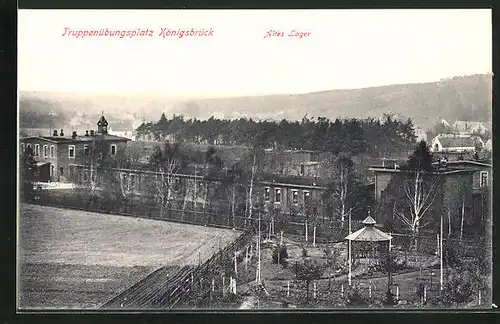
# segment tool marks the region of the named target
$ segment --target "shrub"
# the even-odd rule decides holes
[[[279,264],[281,264],[284,266],[286,266],[288,256],[287,249],[286,245],[279,245],[279,244],[275,246],[272,253],[272,259],[274,263],[278,263],[278,254],[279,256]]]
[[[395,299],[394,293],[391,292],[393,291],[388,290],[386,293],[386,297],[384,301],[384,305],[387,306],[393,306],[397,304],[396,300]]]
[[[468,273],[464,273],[456,276],[444,286],[439,299],[444,305],[449,306],[465,304],[471,301],[474,291],[472,279]]]
[[[296,262],[295,267],[294,265],[293,270],[296,276],[297,280],[304,282],[306,285],[306,300],[309,301],[309,288],[312,281],[320,279],[324,271],[324,267],[316,262],[313,262],[309,260],[306,260],[302,263]]]
[[[237,263],[239,263],[243,262],[243,261],[245,257],[246,256],[242,253],[238,253],[236,257]]]
[[[369,305],[369,304],[365,297],[361,294],[357,288],[353,288],[350,292],[347,293],[346,298],[346,303],[348,306],[359,307],[365,307]]]

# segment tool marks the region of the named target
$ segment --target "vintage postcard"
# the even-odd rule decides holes
[[[487,309],[492,307],[492,45],[491,10],[441,10],[20,10],[18,17],[18,172],[17,305],[19,311],[74,310],[152,311],[202,310],[379,309]]]

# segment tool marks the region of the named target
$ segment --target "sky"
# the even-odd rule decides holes
[[[448,77],[492,72],[492,31],[490,10],[250,10],[245,11],[191,10],[124,10],[120,11],[102,10],[18,10],[18,90],[23,91],[83,92],[118,93],[160,93],[175,96],[195,96],[210,97],[269,94],[300,93],[336,89],[346,89],[406,83],[432,82]],[[63,36],[66,27],[73,31],[111,30],[148,30],[148,36],[123,37],[89,36],[85,37]],[[164,37],[159,34],[163,28],[173,29],[213,29],[213,36]],[[282,31],[283,37],[264,37],[269,30]],[[292,30],[311,34],[301,38],[289,36]]]

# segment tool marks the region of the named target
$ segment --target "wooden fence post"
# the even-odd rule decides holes
[[[248,269],[248,256],[249,248],[247,245],[246,249],[245,262],[245,270],[247,273]]]

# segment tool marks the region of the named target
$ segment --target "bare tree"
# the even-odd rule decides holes
[[[112,170],[106,170],[104,174],[105,176],[104,182],[106,182],[106,189],[112,192],[120,203],[122,208],[126,210],[128,206],[134,198],[137,192],[137,169],[141,157],[141,153],[137,146],[128,146],[124,149],[120,150],[119,149],[113,157],[110,164],[113,168]]]
[[[323,166],[323,172],[327,178],[332,180],[330,185],[326,193],[331,203],[331,206],[335,215],[339,215],[342,228],[343,227],[349,212],[356,209],[360,205],[360,201],[355,198],[357,194],[357,184],[353,161],[349,156],[341,154],[340,156],[328,158]]]
[[[242,187],[243,175],[244,173],[241,167],[238,163],[234,163],[231,167],[229,171],[228,176],[226,180],[227,187],[226,188],[228,195],[229,208],[232,220],[232,226],[235,227],[236,208],[239,196],[240,198],[240,194]]]
[[[184,154],[181,152],[179,144],[173,144],[165,143],[163,149],[158,146],[155,149],[150,158],[150,163],[155,170],[156,171],[153,177],[151,185],[155,196],[160,204],[160,216],[163,216],[165,204],[170,207],[173,191],[173,186],[180,170],[185,167],[187,162]]]
[[[428,211],[434,203],[438,193],[439,179],[439,175],[438,175],[424,171],[417,170],[410,173],[404,183],[404,194],[407,206],[407,208],[395,212],[395,214],[401,221],[411,232],[414,237],[415,246],[416,248],[416,237],[418,234],[420,229],[428,225],[430,221],[423,223],[424,218],[428,215]]]

